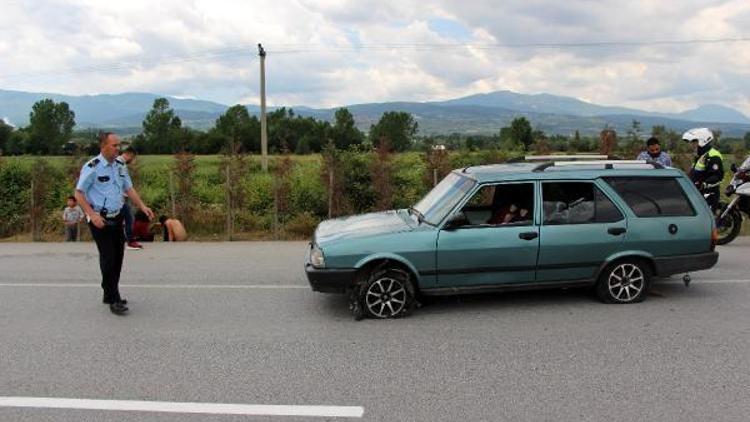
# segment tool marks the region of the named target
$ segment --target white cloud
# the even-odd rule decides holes
[[[750,115],[750,94],[745,82],[750,72],[750,41],[707,44],[582,46],[575,48],[501,47],[510,44],[709,39],[746,37],[750,6],[746,0],[597,1],[559,2],[540,0],[479,1],[435,0],[383,0],[376,2],[329,0],[250,1],[210,0],[101,2],[96,0],[43,1],[32,4],[9,2],[0,15],[0,88],[78,94],[142,91],[208,99],[230,104],[242,101],[257,102],[259,70],[255,46],[260,41],[268,48],[267,79],[269,105],[332,106],[362,102],[404,100],[436,100],[501,89],[530,93],[544,92],[572,96],[603,104],[648,108],[657,111],[680,111],[706,102],[730,105]],[[455,46],[455,39],[430,29],[429,21],[440,18],[465,27],[469,45]]]

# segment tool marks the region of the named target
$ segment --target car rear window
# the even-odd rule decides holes
[[[611,200],[598,189],[592,182],[544,182],[543,187],[543,195],[544,225],[608,223],[622,220],[623,216]]]
[[[694,216],[696,213],[681,186],[675,178],[642,178],[608,178],[604,179],[622,198],[638,217],[681,216]]]

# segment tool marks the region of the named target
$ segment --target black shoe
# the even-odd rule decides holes
[[[102,302],[104,304],[111,304],[116,303],[112,301],[107,299],[106,297],[103,297]],[[117,302],[122,304],[125,305],[129,302],[125,299],[122,299]]]
[[[114,303],[109,305],[110,309],[110,311],[114,314],[119,315],[123,315],[127,313],[128,309],[128,308],[121,303]]]

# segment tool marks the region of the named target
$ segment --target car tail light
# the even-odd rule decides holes
[[[715,228],[713,228],[711,235],[711,251],[714,251],[718,240],[718,230]]]

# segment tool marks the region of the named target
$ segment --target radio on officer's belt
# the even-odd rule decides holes
[[[106,219],[108,212],[107,208],[106,207],[106,199],[105,197],[103,205],[99,213],[102,218]]]

